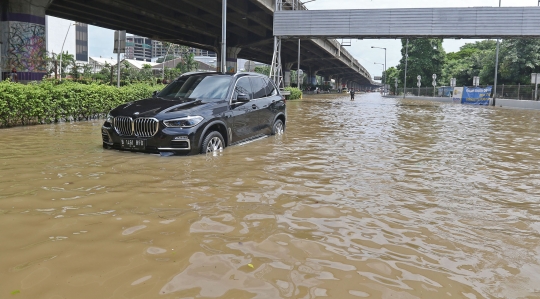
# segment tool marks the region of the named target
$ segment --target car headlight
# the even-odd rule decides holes
[[[107,122],[111,123],[112,125],[114,118],[114,117],[109,114],[107,114],[106,121]]]
[[[193,127],[199,124],[204,118],[200,116],[189,116],[187,117],[179,118],[175,119],[167,120],[164,121],[164,125],[167,127],[180,128],[188,128]]]

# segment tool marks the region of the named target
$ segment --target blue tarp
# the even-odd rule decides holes
[[[484,88],[478,87],[470,87],[472,88],[466,87],[464,88],[461,102],[462,104],[479,105],[489,105],[491,92],[492,92],[492,86],[488,86]]]

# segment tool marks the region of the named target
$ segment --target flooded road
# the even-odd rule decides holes
[[[355,101],[335,95],[320,95],[288,102],[287,134],[227,149],[219,156],[168,157],[102,150],[100,133],[101,121],[39,126],[0,130],[0,298],[237,298],[540,298],[540,111],[511,110],[385,98],[377,94],[359,95]]]

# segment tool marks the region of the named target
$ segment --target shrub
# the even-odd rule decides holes
[[[85,84],[67,81],[60,83],[53,81],[46,81],[26,85],[4,81],[0,84],[0,127],[7,127],[17,125],[25,125],[41,123],[48,123],[62,121],[71,121],[86,120],[99,117],[105,114],[113,108],[121,104],[139,99],[151,97],[153,91],[164,87],[161,85],[139,84],[126,85],[120,88],[98,83]]]
[[[284,90],[288,91],[292,94],[287,98],[290,100],[294,100],[302,98],[302,92],[300,89],[293,87],[286,87]]]

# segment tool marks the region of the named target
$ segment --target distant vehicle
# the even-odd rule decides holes
[[[111,111],[102,127],[103,148],[154,153],[171,153],[185,155],[192,155],[202,153],[220,152],[226,147],[269,135],[283,134],[286,122],[286,102],[273,82],[266,76],[254,73],[223,74],[219,73],[190,73],[182,76],[168,85],[160,92],[155,92],[153,98],[145,99],[121,105]]]
[[[343,93],[347,93],[348,92],[348,88],[343,88],[342,91]]]

